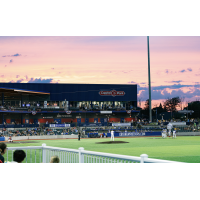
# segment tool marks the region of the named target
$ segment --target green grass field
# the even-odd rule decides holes
[[[115,138],[115,141],[126,141],[130,143],[114,144],[94,144],[97,142],[110,141],[110,138],[86,139],[82,139],[79,141],[76,139],[47,140],[33,140],[38,143],[21,144],[15,143],[11,143],[6,146],[11,147],[21,146],[19,147],[27,146],[41,146],[43,142],[48,146],[67,148],[77,149],[80,147],[84,147],[85,150],[118,154],[134,156],[139,156],[142,154],[147,154],[149,158],[161,159],[166,160],[185,162],[192,163],[200,163],[200,136],[180,136],[175,139],[170,138],[164,139],[160,137],[151,137],[119,138]],[[8,159],[10,162],[12,159],[12,155],[10,151]],[[27,155],[28,161],[30,163],[30,155]],[[37,149],[37,156],[40,152]],[[38,160],[37,158],[37,162],[41,162]],[[6,159],[6,154],[4,156]]]

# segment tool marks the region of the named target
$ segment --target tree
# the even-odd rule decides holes
[[[175,98],[167,99],[164,103],[164,110],[165,108],[167,112],[168,111],[172,112],[176,111],[176,108],[181,105],[178,105],[181,103],[181,99],[178,97],[173,97]]]
[[[147,99],[145,103],[144,111],[145,110],[149,110],[149,99]]]
[[[145,103],[145,105],[143,109],[141,110],[140,115],[143,117],[141,118],[145,117],[143,118],[149,118],[149,99],[147,99]]]
[[[157,112],[157,116],[158,115],[166,110],[163,109],[163,107],[161,103],[159,104],[161,105],[154,107],[152,110],[154,111],[152,112],[155,117]]]
[[[159,115],[161,113],[164,112],[164,110],[161,103],[160,104],[158,108],[157,106],[157,111]]]

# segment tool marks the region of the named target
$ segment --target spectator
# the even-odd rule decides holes
[[[1,156],[5,154],[7,149],[7,145],[4,143],[0,143],[0,163],[4,163],[4,158],[5,157]]]
[[[24,160],[26,156],[26,153],[22,150],[15,150],[14,154],[13,155],[13,161],[10,163],[22,163]]]
[[[50,163],[59,163],[60,161],[59,157],[56,155],[54,156],[52,156],[50,160]]]

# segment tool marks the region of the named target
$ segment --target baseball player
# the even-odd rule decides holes
[[[173,130],[173,138],[176,138],[176,130]]]
[[[162,132],[162,138],[167,138],[167,133],[166,129],[163,129]]]
[[[171,131],[173,127],[173,126],[170,122],[167,126],[168,134],[169,138],[171,135]]]
[[[13,142],[11,135],[8,139],[8,142]]]
[[[113,142],[114,140],[114,130],[111,130],[111,142],[113,137]]]

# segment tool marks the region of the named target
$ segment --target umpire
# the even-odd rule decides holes
[[[80,132],[79,130],[78,137],[79,142],[80,140]]]

